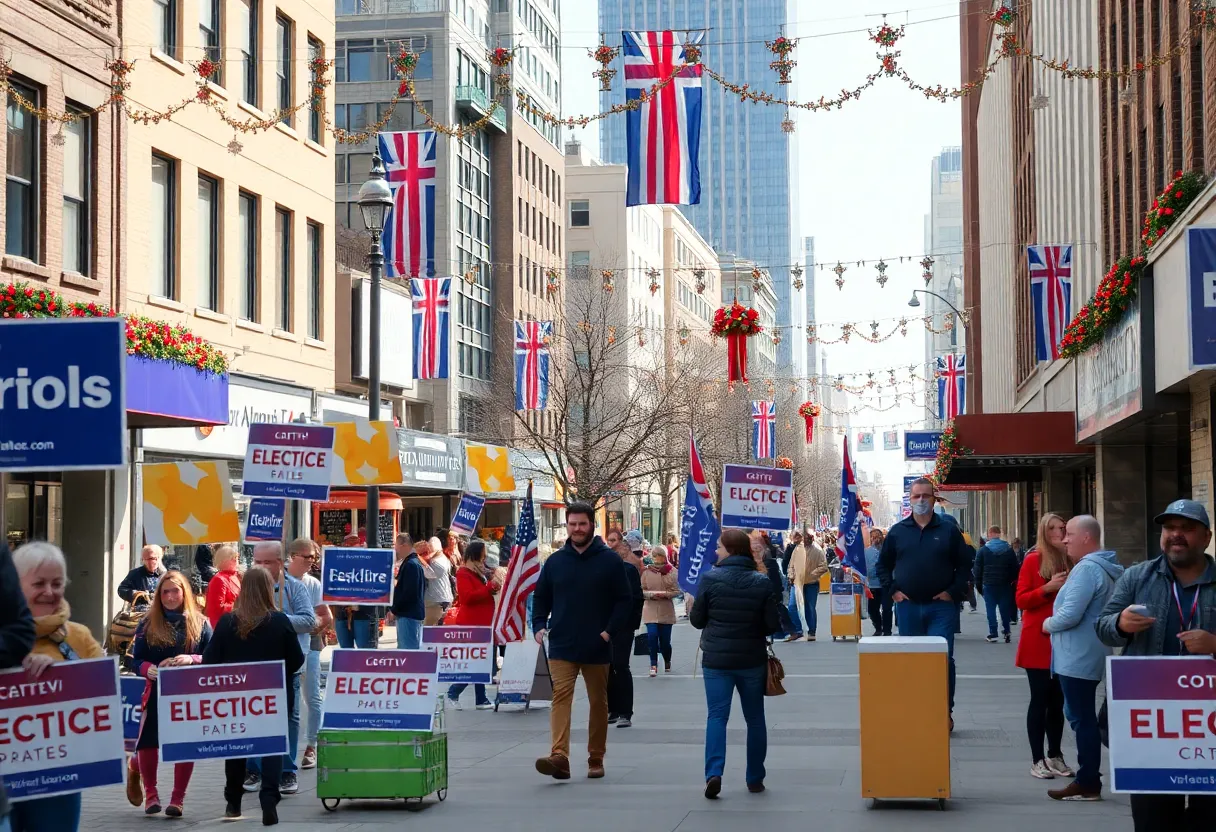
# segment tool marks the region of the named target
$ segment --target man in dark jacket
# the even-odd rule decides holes
[[[566,507],[568,543],[550,556],[542,568],[533,595],[532,626],[537,642],[543,645],[547,634],[550,673],[553,689],[550,719],[552,745],[551,754],[536,761],[537,772],[562,780],[570,778],[569,739],[572,704],[577,677],[582,674],[589,699],[588,778],[602,778],[605,774],[603,760],[606,750],[608,719],[607,685],[611,658],[611,635],[628,625],[632,597],[620,556],[594,534],[594,509],[589,503],[575,502]]]
[[[399,562],[390,611],[385,623],[396,623],[398,649],[421,650],[422,625],[425,619],[425,606],[424,599],[426,580],[422,565],[413,547],[410,535],[401,532],[395,539],[394,550]]]
[[[157,583],[166,571],[162,564],[163,550],[159,545],[147,544],[141,551],[141,564],[130,571],[120,584],[117,591],[120,598],[127,602],[132,602],[137,592],[146,593],[149,598],[154,594]],[[148,602],[141,599],[139,607],[145,607]]]
[[[953,710],[956,673],[953,650],[959,605],[966,596],[968,583],[971,578],[971,551],[957,525],[939,518],[933,510],[935,487],[930,479],[920,478],[911,483],[909,498],[913,514],[891,527],[880,551],[877,572],[883,590],[896,604],[900,636],[940,636],[946,640],[949,654],[949,710]]]
[[[1011,546],[1001,538],[1001,528],[994,525],[988,529],[986,542],[977,552],[974,567],[974,581],[985,601],[989,632],[986,642],[997,643],[997,617],[998,609],[1002,620],[1004,641],[1010,643],[1015,604],[1014,599],[1019,570],[1017,557]]]
[[[35,626],[20,585],[20,581],[7,545],[0,542],[0,669],[10,669],[19,667],[32,648],[35,640]],[[2,780],[0,783],[0,825],[7,827],[9,807]]]
[[[622,558],[622,564],[631,595],[630,611],[626,621],[620,630],[613,632],[611,642],[612,656],[607,690],[609,716],[607,721],[620,727],[630,727],[634,701],[634,688],[630,665],[634,636],[641,624],[644,599],[641,583],[640,565],[645,554],[644,548],[635,549],[635,545],[643,548],[645,544],[639,533],[635,541],[628,534],[625,539],[629,544],[637,563]]]

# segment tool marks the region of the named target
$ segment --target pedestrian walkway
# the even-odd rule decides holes
[[[985,616],[963,614],[964,635],[957,642],[959,682],[955,733],[952,740],[953,797],[945,814],[929,803],[869,810],[860,796],[856,648],[853,642],[832,642],[827,635],[827,598],[820,596],[821,642],[777,645],[787,671],[788,696],[766,699],[769,734],[767,792],[749,795],[742,781],[744,726],[737,704],[732,713],[729,754],[721,799],[712,804],[702,797],[704,697],[701,679],[692,677],[697,633],[683,620],[675,627],[673,673],[646,679],[643,657],[635,657],[636,711],[631,729],[610,728],[605,780],[585,780],[585,699],[575,703],[573,739],[573,779],[563,784],[537,775],[532,762],[548,751],[548,711],[474,711],[471,692],[465,693],[465,710],[448,713],[451,783],[446,802],[430,798],[422,804],[345,802],[332,814],[314,796],[315,771],[300,772],[300,792],[279,805],[284,828],[299,832],[392,832],[424,823],[449,829],[482,828],[513,832],[562,829],[621,832],[813,829],[819,832],[914,830],[1121,832],[1132,829],[1127,797],[1106,795],[1098,804],[1057,803],[1046,798],[1046,790],[1061,783],[1031,779],[1024,724],[1027,687],[1023,674],[1012,666],[1016,644],[987,644]],[[255,795],[246,795],[247,818],[235,824],[222,823],[222,764],[199,765],[186,802],[186,815],[175,827],[201,830],[261,828]],[[114,788],[86,793],[82,829],[91,832],[128,832],[168,820],[147,820]],[[1066,732],[1066,757],[1075,762],[1070,732]],[[171,772],[162,766],[162,783]]]

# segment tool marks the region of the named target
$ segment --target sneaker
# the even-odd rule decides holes
[[[255,792],[259,790],[261,785],[261,778],[259,774],[251,773],[246,778],[243,784],[244,791],[249,792]]]
[[[494,707],[492,703],[488,702],[482,702],[475,705],[476,710],[489,710]]]
[[[1004,642],[1007,644],[1011,643],[1011,634],[1007,632],[1007,633],[1004,634]]]
[[[1040,760],[1034,763],[1030,770],[1031,776],[1042,780],[1047,780],[1054,779],[1055,775],[1048,766],[1045,761]]]
[[[537,759],[535,765],[537,772],[557,780],[570,780],[570,766],[567,758],[559,754],[551,754],[551,755]]]
[[[616,722],[616,727],[621,728],[626,728],[632,726],[631,719],[627,717],[622,717]]]
[[[664,667],[664,673],[671,673],[671,663],[669,660],[665,660]]]
[[[462,706],[458,697],[453,697],[449,695],[447,698],[449,703],[454,710],[462,710]]]
[[[969,614],[978,614],[978,609],[973,607],[969,609]]]
[[[784,642],[788,642],[787,643],[799,641],[802,637],[802,636],[798,634],[792,634],[784,637]]]
[[[130,766],[128,764],[128,777],[126,787],[126,796],[128,801],[132,806],[137,807],[141,806],[143,802],[143,793],[139,771],[135,763],[134,757],[132,757]]]
[[[651,666],[649,669],[649,677],[653,678],[657,676],[657,666]]]
[[[616,724],[619,718],[619,716],[615,714],[610,713],[607,722],[610,725]]]
[[[1086,802],[1094,802],[1102,800],[1100,787],[1095,790],[1087,790],[1074,781],[1064,788],[1048,791],[1048,795],[1052,800]]]
[[[1047,768],[1054,774],[1063,777],[1071,777],[1075,776],[1075,772],[1066,764],[1062,756],[1056,757],[1049,757],[1045,762]]]
[[[301,761],[301,769],[306,770],[315,768],[317,764],[317,752],[315,747],[311,746],[307,746]]]
[[[279,790],[281,794],[285,795],[296,794],[299,790],[297,774],[294,772],[285,772],[281,774]]]
[[[988,643],[997,643],[997,636],[993,635],[985,636],[985,641]]]
[[[712,776],[706,781],[706,785],[704,793],[705,797],[712,800],[717,798],[721,790],[721,776]]]

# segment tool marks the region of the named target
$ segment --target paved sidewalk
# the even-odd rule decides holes
[[[445,803],[430,797],[421,804],[344,802],[335,813],[326,812],[314,795],[315,772],[300,772],[301,792],[279,804],[283,827],[298,832],[386,832],[424,823],[449,829],[491,828],[503,832],[567,829],[579,830],[713,832],[744,827],[844,832],[937,830],[1131,832],[1127,797],[1114,795],[1097,804],[1056,803],[1047,799],[1045,790],[1061,783],[1031,779],[1024,723],[1028,689],[1023,674],[1013,666],[1015,644],[986,644],[984,616],[965,613],[957,650],[959,673],[956,730],[952,740],[953,798],[944,814],[928,803],[870,810],[860,796],[856,648],[853,642],[832,642],[828,636],[827,598],[819,602],[821,641],[777,646],[787,671],[787,696],[766,700],[769,739],[767,793],[748,795],[742,780],[744,728],[737,704],[733,711],[723,797],[713,804],[703,798],[704,695],[702,681],[692,675],[697,634],[683,620],[675,629],[673,673],[647,679],[644,657],[634,657],[636,712],[632,729],[610,728],[606,780],[586,781],[579,746],[586,743],[586,700],[575,702],[573,779],[563,784],[535,774],[532,761],[548,752],[548,714],[543,710],[472,711],[472,691],[465,692],[465,710],[447,713],[450,738],[450,793]],[[246,795],[247,818],[234,824],[222,823],[222,764],[206,764],[197,768],[179,829],[261,829],[255,795]],[[147,819],[126,801],[120,788],[85,793],[83,831],[117,832],[158,828],[166,818]],[[1066,757],[1076,761],[1070,732],[1066,731]],[[162,766],[161,783],[166,792],[172,774]]]

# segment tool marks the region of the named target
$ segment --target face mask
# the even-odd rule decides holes
[[[922,501],[918,502],[912,502],[911,507],[914,514],[918,516],[925,516],[933,511],[933,507],[931,503],[927,501]]]

